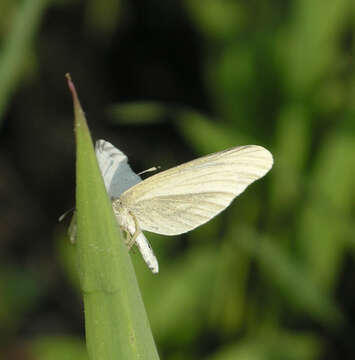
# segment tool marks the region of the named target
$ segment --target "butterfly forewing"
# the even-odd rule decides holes
[[[104,140],[98,140],[96,143],[95,150],[101,172],[104,180],[105,186],[110,197],[118,197],[125,191],[142,180],[140,177],[132,171],[128,163],[128,159],[126,155],[111,144]]]
[[[271,169],[273,162],[272,154],[262,147],[254,145],[233,148],[194,160],[155,175],[132,187],[121,195],[120,200],[123,206],[128,208],[138,221],[141,229],[165,235],[175,235],[187,232],[203,224],[215,216],[229,205],[233,199],[241,193],[250,184],[263,176]]]

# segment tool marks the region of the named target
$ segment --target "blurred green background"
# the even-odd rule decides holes
[[[162,359],[257,360],[355,359],[355,265],[354,261],[355,175],[355,81],[354,60],[355,36],[355,9],[353,0],[276,0],[270,1],[214,0],[152,1],[126,0],[0,0],[0,240],[0,359],[20,360],[87,359],[84,341],[83,310],[76,272],[75,252],[66,235],[67,223],[57,223],[57,217],[75,203],[75,167],[72,102],[64,79],[65,72],[70,72],[77,86],[94,139],[104,138],[126,152],[136,173],[157,164],[165,169],[207,153],[243,144],[260,144],[272,151],[276,162],[272,171],[238,198],[229,209],[206,225],[184,236],[169,238],[147,233],[160,262],[160,274],[153,277],[135,250],[132,255],[151,326]]]

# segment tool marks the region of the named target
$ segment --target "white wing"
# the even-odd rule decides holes
[[[248,185],[265,175],[271,168],[273,164],[273,157],[269,151],[260,146],[250,145],[231,149],[205,156],[157,174],[132,187],[121,195],[120,199],[122,206],[127,208],[137,219],[141,229],[165,235],[175,235],[187,232],[207,222],[227,207],[235,197],[245,190]]]
[[[130,165],[129,167],[127,156],[108,142],[104,140],[97,140],[95,148],[96,155],[106,188],[107,191],[110,197],[118,197],[125,191],[137,183],[141,182],[141,178],[131,170]]]

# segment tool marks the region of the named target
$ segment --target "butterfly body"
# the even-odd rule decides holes
[[[130,247],[135,244],[138,248],[144,260],[150,269],[154,274],[158,273],[159,269],[158,262],[148,241],[145,236],[142,232],[137,221],[132,213],[128,209],[127,207],[124,207],[119,199],[114,199],[112,203],[114,213],[116,217],[118,223],[121,229],[127,233],[128,246]]]
[[[113,201],[113,209],[119,226],[127,235],[127,242],[130,248],[134,244],[137,246],[145,262],[153,273],[158,273],[159,269],[158,262],[148,241],[140,229],[137,222],[132,214],[127,207],[122,206],[120,199],[121,194],[134,185],[142,181],[140,177],[132,171],[128,163],[127,156],[108,142],[103,140],[97,140],[95,150],[100,169],[108,194]]]

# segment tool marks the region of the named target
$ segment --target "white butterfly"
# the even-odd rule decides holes
[[[147,240],[142,232],[144,230],[165,235],[178,235],[189,231],[207,222],[227,207],[235,197],[245,190],[247,186],[265,175],[271,168],[273,164],[273,158],[270,152],[261,146],[251,145],[237,147],[205,156],[151,176],[143,181],[130,168],[127,157],[120,151],[108,142],[99,139],[96,143],[96,154],[108,193],[112,200],[113,209],[120,227],[128,234],[131,245],[135,243],[141,253],[143,258],[153,273],[158,273],[158,262]]]

